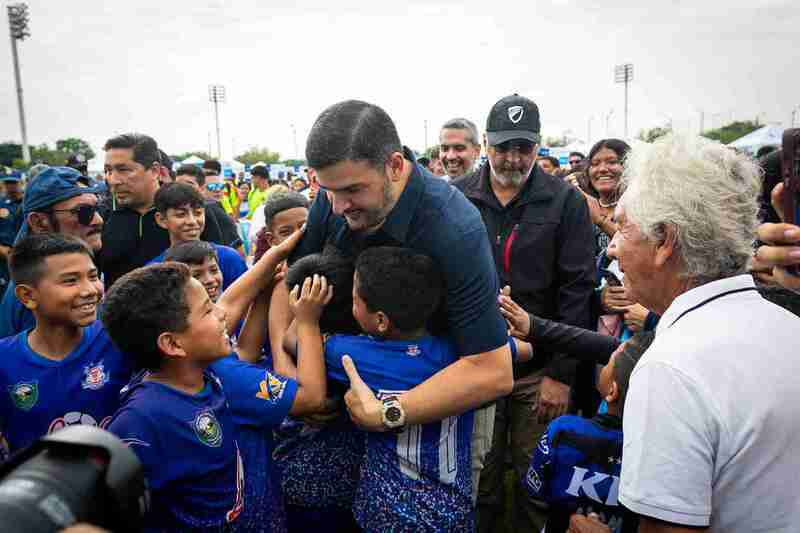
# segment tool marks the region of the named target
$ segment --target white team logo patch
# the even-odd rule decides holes
[[[542,484],[541,480],[538,474],[535,469],[532,468],[527,471],[527,483],[537,492],[541,490]]]
[[[524,108],[521,106],[512,106],[507,110],[508,116],[512,123],[516,124],[520,122],[523,117],[524,113]]]
[[[109,380],[109,376],[104,368],[104,364],[101,360],[100,362],[92,365],[88,365],[84,367],[84,376],[81,383],[82,389],[88,389],[97,390],[103,387]]]
[[[417,345],[410,345],[407,350],[406,352],[408,356],[414,357],[418,356],[422,353]]]
[[[108,416],[101,420],[99,424],[91,414],[75,411],[65,413],[62,417],[55,418],[50,424],[48,431],[48,435],[65,427],[75,425],[81,425],[96,426],[105,429],[109,424],[112,417]]]
[[[543,434],[539,441],[538,445],[539,449],[543,454],[548,455],[549,453],[548,435],[546,433],[544,434]]]

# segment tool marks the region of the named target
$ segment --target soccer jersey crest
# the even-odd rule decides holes
[[[286,381],[279,378],[267,371],[266,370],[264,379],[259,383],[260,390],[256,393],[256,397],[273,402],[273,403],[278,401],[282,398],[286,385]]]
[[[9,393],[15,406],[20,409],[26,411],[31,410],[38,400],[38,381],[31,381],[29,382],[21,382],[9,387]]]
[[[410,345],[407,349],[406,354],[412,357],[420,356],[421,352],[421,351],[417,345]]]
[[[217,447],[221,446],[223,438],[221,426],[212,411],[203,411],[196,416],[194,422],[194,430],[199,440],[208,446],[213,447]]]
[[[83,389],[88,389],[97,390],[103,387],[109,380],[109,374],[105,371],[103,362],[102,361],[98,363],[84,366],[84,376],[81,383]]]

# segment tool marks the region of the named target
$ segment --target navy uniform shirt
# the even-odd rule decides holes
[[[21,202],[16,202],[12,201],[7,198],[0,198],[0,245],[12,247],[22,221],[20,206]],[[6,259],[0,259],[0,290],[4,290],[10,279],[7,263]]]
[[[412,152],[405,148],[404,155],[413,162],[413,169],[405,189],[384,223],[376,232],[366,235],[351,231],[343,217],[334,214],[326,194],[318,194],[309,213],[306,232],[293,255],[294,259],[320,252],[329,244],[344,254],[354,257],[363,249],[374,246],[403,246],[432,257],[442,271],[447,287],[445,309],[440,313],[436,322],[445,327],[435,332],[445,333],[453,340],[459,356],[483,353],[499,348],[507,343],[507,330],[497,304],[499,282],[487,233],[479,212],[460,192],[441,179],[435,177],[415,163]]]

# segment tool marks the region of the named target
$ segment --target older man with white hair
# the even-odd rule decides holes
[[[685,532],[698,530],[730,533],[764,531],[789,533],[800,530],[800,491],[796,485],[800,466],[800,361],[796,356],[796,336],[800,329],[800,319],[761,298],[747,269],[756,233],[760,174],[754,162],[718,144],[703,139],[668,136],[649,146],[633,149],[626,164],[627,187],[615,214],[620,228],[609,249],[625,273],[625,282],[634,300],[662,315],[654,342],[633,372],[625,408],[623,462],[618,500],[641,517],[639,532]],[[573,517],[570,531],[596,531],[604,529],[585,518]],[[584,479],[584,490],[602,480]]]

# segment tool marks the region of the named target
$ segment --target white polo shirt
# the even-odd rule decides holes
[[[710,531],[730,533],[773,532],[800,532],[800,352],[798,345],[800,318],[760,297],[750,275],[740,275],[694,288],[675,299],[660,320],[655,340],[634,369],[624,411],[624,446],[619,500],[629,509],[641,515],[687,526],[710,526]]]

